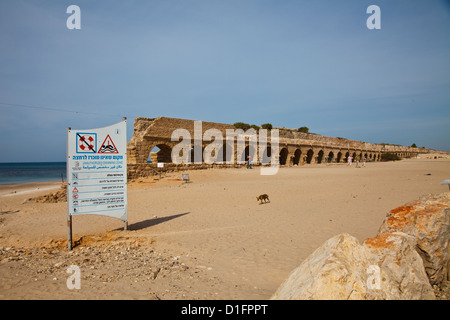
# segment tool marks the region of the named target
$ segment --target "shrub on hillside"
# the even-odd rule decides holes
[[[268,123],[264,123],[266,124],[262,124],[261,127],[263,129],[271,130],[272,128],[272,124]]]
[[[251,127],[250,124],[245,123],[241,122],[237,122],[233,124],[235,128],[239,129],[243,129],[245,131],[249,129]]]

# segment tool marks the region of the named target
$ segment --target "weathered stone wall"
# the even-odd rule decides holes
[[[436,152],[428,149],[370,143],[340,138],[328,137],[310,133],[301,133],[294,129],[279,128],[279,164],[292,166],[316,163],[341,163],[346,162],[348,156],[365,158],[369,161],[380,161],[382,153],[389,152],[394,153],[402,157],[414,157],[421,153]],[[194,120],[179,119],[166,117],[150,118],[139,117],[135,119],[133,136],[127,147],[127,156],[130,179],[150,175],[156,167],[156,163],[165,162],[165,170],[179,170],[186,169],[186,165],[181,166],[172,164],[171,154],[172,148],[180,142],[171,140],[172,133],[177,129],[185,129],[191,136],[192,147],[196,141],[201,144],[203,149],[212,142],[208,141],[201,141],[194,135]],[[202,128],[200,139],[208,129],[218,129],[222,134],[224,140],[227,135],[226,129],[236,130],[234,126],[229,124],[201,121]],[[238,154],[235,141],[232,158],[225,159],[227,146],[222,150],[224,157],[223,159],[232,161],[236,164],[242,164],[249,152],[248,148],[244,153]],[[205,164],[203,159],[201,164],[194,164],[192,154],[189,168],[207,168],[212,166]],[[151,155],[152,164],[147,163],[151,152],[157,146],[160,150],[155,154]],[[261,161],[255,157],[252,162],[258,166]],[[215,166],[229,167],[231,164],[215,164]],[[268,145],[270,149],[270,133],[268,133]]]

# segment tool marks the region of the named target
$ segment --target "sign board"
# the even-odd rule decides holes
[[[160,168],[164,168],[164,163],[157,163],[157,167]]]
[[[68,128],[67,133],[67,199],[68,217],[71,222],[71,216],[83,214],[104,215],[120,219],[127,223],[127,169],[126,146],[126,119],[118,123],[110,126],[95,129],[75,130]]]

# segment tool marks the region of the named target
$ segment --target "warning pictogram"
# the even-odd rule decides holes
[[[109,134],[108,134],[104,141],[102,145],[99,149],[98,153],[119,153],[111,138]]]
[[[76,150],[77,153],[96,153],[97,139],[97,134],[95,133],[77,133]]]

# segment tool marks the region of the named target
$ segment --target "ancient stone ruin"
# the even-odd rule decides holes
[[[235,167],[243,165],[250,151],[249,141],[246,141],[245,150],[239,154],[236,142],[226,141],[227,131],[237,129],[231,124],[208,122],[202,122],[200,135],[194,131],[195,121],[163,117],[151,118],[144,118],[140,117],[135,119],[133,136],[127,147],[128,175],[129,179],[148,176],[155,172],[158,163],[164,163],[164,170],[178,171],[188,169],[200,169],[214,167]],[[279,130],[279,146],[278,163],[282,166],[300,166],[310,164],[345,163],[350,155],[355,160],[356,156],[365,157],[369,161],[380,161],[383,153],[393,153],[403,158],[414,157],[421,153],[429,153],[429,149],[380,144],[376,144],[340,138],[327,137],[316,134],[298,132],[294,129],[274,128]],[[204,133],[210,129],[215,129],[221,132],[223,137],[223,147],[220,152],[223,156],[223,163],[217,163],[207,164],[204,158],[199,161],[194,161],[194,152],[189,156],[190,164],[174,164],[171,157],[172,150],[180,141],[171,141],[172,133],[177,129],[184,129],[190,134],[192,147],[196,144],[201,145],[202,151],[212,142],[203,139]],[[270,134],[268,134],[267,155],[271,157]],[[257,157],[253,159],[253,165],[260,165],[262,160]],[[151,152],[156,146],[160,150],[156,152]],[[254,151],[258,155],[258,150]]]

